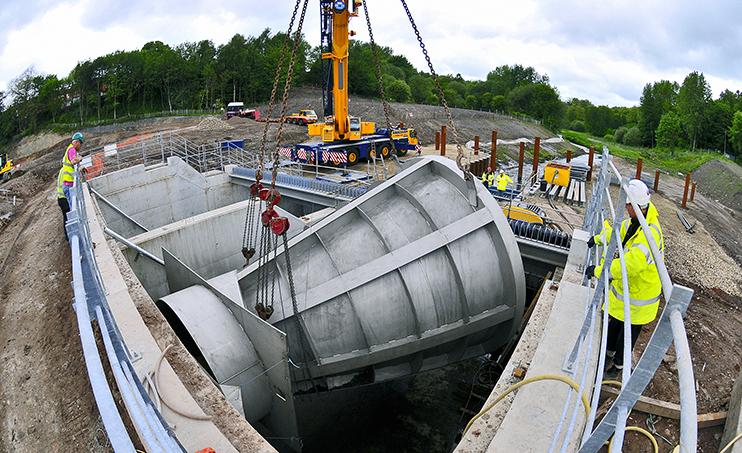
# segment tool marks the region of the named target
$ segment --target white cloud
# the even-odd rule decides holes
[[[600,3],[584,0],[443,1],[407,0],[437,71],[481,79],[496,66],[515,63],[531,66],[548,75],[564,100],[572,97],[587,98],[596,103],[615,105],[636,105],[645,83],[665,79],[680,81],[693,69],[704,72],[716,96],[722,89],[742,90],[742,29],[729,19],[742,15],[742,1],[719,0],[701,7],[695,0],[655,0],[637,1],[609,0]],[[256,35],[266,28],[285,30],[294,2],[255,0],[184,0],[180,2],[143,0],[70,0],[46,8],[16,0],[6,0],[0,17],[0,90],[30,64],[42,72],[66,75],[77,62],[114,51],[137,49],[150,40],[160,40],[169,44],[210,39],[218,45],[226,42],[236,33]],[[428,68],[398,0],[368,0],[376,40],[404,55],[420,70]],[[304,28],[306,36],[313,45],[319,42],[317,0],[310,0]],[[352,21],[351,28],[358,32],[357,39],[369,40],[363,16]]]

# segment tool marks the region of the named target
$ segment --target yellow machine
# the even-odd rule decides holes
[[[7,154],[2,155],[0,170],[0,180],[6,180],[10,178],[16,167],[14,165],[12,160],[8,158]]]
[[[503,212],[508,219],[521,220],[530,223],[535,223],[543,225],[544,221],[542,217],[537,214],[532,210],[523,207],[517,206],[502,206]]]
[[[331,19],[332,24],[330,37],[332,45],[331,52],[322,52],[322,60],[331,60],[332,70],[332,100],[333,108],[332,115],[325,118],[325,122],[308,125],[308,132],[310,136],[320,136],[323,142],[331,142],[343,140],[360,140],[363,135],[374,134],[376,125],[372,122],[363,122],[358,118],[350,118],[348,108],[348,68],[349,36],[353,33],[348,29],[350,17],[358,17],[357,9],[360,5],[359,1],[352,0],[353,12],[350,5],[344,5],[345,2],[321,3],[322,13]]]
[[[553,162],[550,162],[546,164],[544,171],[544,179],[546,183],[565,187],[569,187],[570,177],[570,165],[561,164]]]
[[[394,141],[395,147],[401,156],[418,145],[418,139],[414,129],[406,128],[401,124],[391,130],[383,129],[377,130],[374,122],[363,122],[360,118],[349,115],[348,76],[349,37],[356,34],[349,29],[349,18],[358,16],[358,9],[362,3],[357,0],[344,1],[340,0],[321,0],[321,30],[323,69],[324,74],[323,91],[324,122],[308,124],[308,133],[310,137],[320,137],[323,143],[358,142],[356,149],[350,148],[347,162],[352,163],[350,154],[362,158],[375,155],[377,146],[382,156],[386,158],[391,147],[383,144],[384,136]],[[305,147],[307,151],[321,153],[324,149]]]

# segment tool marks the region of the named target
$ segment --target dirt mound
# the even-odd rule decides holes
[[[693,172],[693,179],[698,182],[697,190],[706,196],[712,199],[717,200],[727,206],[738,211],[742,211],[742,167],[733,163],[719,160],[714,160],[708,162]]]
[[[196,129],[201,130],[207,131],[216,130],[228,130],[233,128],[226,122],[218,118],[214,117],[207,117],[202,120],[196,127]]]
[[[504,115],[480,111],[452,108],[451,112],[462,145],[478,134],[482,141],[490,141],[492,130],[498,130],[498,139],[514,139],[520,137],[551,137],[556,135],[538,124],[527,122]],[[394,127],[400,122],[416,129],[423,145],[433,143],[435,139],[435,134],[447,121],[444,109],[440,106],[397,103],[390,103],[390,121]],[[322,95],[319,89],[301,87],[291,91],[287,105],[289,114],[302,109],[314,109],[321,118],[322,114]],[[373,121],[383,125],[385,119],[382,104],[380,100],[352,96],[349,102],[349,109],[352,115],[361,117],[365,121]],[[260,104],[259,108],[262,116],[267,116],[267,104]],[[271,117],[278,117],[281,105],[275,105]],[[448,137],[449,143],[453,143],[453,135],[449,130]]]
[[[10,148],[10,154],[14,159],[19,160],[45,150],[56,145],[60,144],[69,138],[68,135],[57,134],[57,133],[46,132],[26,137],[25,137],[14,146]]]

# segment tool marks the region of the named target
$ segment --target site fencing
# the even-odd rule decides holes
[[[612,218],[612,233],[602,251],[598,246],[586,256],[585,266],[598,263],[603,259],[603,267],[588,305],[583,326],[571,352],[565,359],[563,370],[574,378],[579,376],[580,395],[587,387],[587,376],[595,334],[601,334],[597,369],[592,395],[591,410],[588,414],[579,449],[579,453],[595,453],[610,439],[612,451],[621,451],[628,415],[654,375],[671,343],[675,347],[680,388],[680,452],[695,453],[697,441],[697,415],[695,387],[692,363],[683,318],[693,295],[693,290],[673,282],[668,274],[660,244],[656,243],[652,230],[640,208],[627,192],[629,179],[622,176],[613,162],[607,148],[603,148],[601,167],[584,218],[583,229],[594,236],[600,232],[605,219]],[[660,278],[665,305],[642,355],[632,371],[630,291],[624,254],[629,250],[624,250],[619,233],[623,219],[624,207],[631,204],[649,244],[647,260],[655,263]],[[611,262],[619,259],[623,286],[620,292],[624,307],[624,330],[623,363],[620,392],[608,411],[593,429],[606,360],[608,315],[604,313],[600,323],[601,307],[609,303]],[[566,451],[575,428],[579,407],[576,403],[569,418],[560,451]],[[571,398],[571,393],[565,402],[561,423],[558,425],[550,451],[554,451],[566,417]],[[619,185],[618,195],[614,200],[609,189],[612,182]],[[584,276],[589,281],[591,276]]]
[[[228,164],[246,168],[258,168],[262,162],[258,152],[243,145],[243,140],[219,141],[198,144],[185,137],[177,131],[168,131],[141,136],[118,143],[97,148],[90,151],[90,162],[86,168],[88,179],[140,164],[147,166],[166,164],[169,157],[178,157],[193,168],[202,173],[214,170],[224,170]],[[280,163],[280,173],[296,176],[321,176],[321,173],[348,171],[343,168],[324,165],[317,163],[303,163],[282,159]],[[354,185],[366,186],[370,184],[372,167],[378,165],[375,161],[367,165],[367,180],[356,178]],[[269,147],[262,163],[266,169],[272,169],[273,159],[270,155],[272,151]],[[280,151],[282,155],[290,155],[290,148],[282,147]],[[354,169],[354,173],[364,173]],[[271,177],[267,173],[264,178]]]
[[[93,243],[90,235],[80,175],[76,172],[75,181],[70,194],[70,210],[65,227],[68,235],[71,250],[74,305],[86,367],[96,403],[108,438],[115,452],[135,452],[134,444],[122,420],[126,417],[119,412],[102,364],[102,357],[98,349],[93,328],[93,319],[97,323],[117,389],[123,401],[129,419],[138,435],[137,446],[140,442],[148,452],[185,452],[144,388],[133,366],[136,359],[128,349],[120,333],[110,310],[103,281],[93,253]]]

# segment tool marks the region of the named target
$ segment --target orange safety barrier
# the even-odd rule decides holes
[[[98,176],[102,173],[104,166],[104,152],[99,152],[92,155],[92,166],[85,168],[87,178],[92,178]]]

